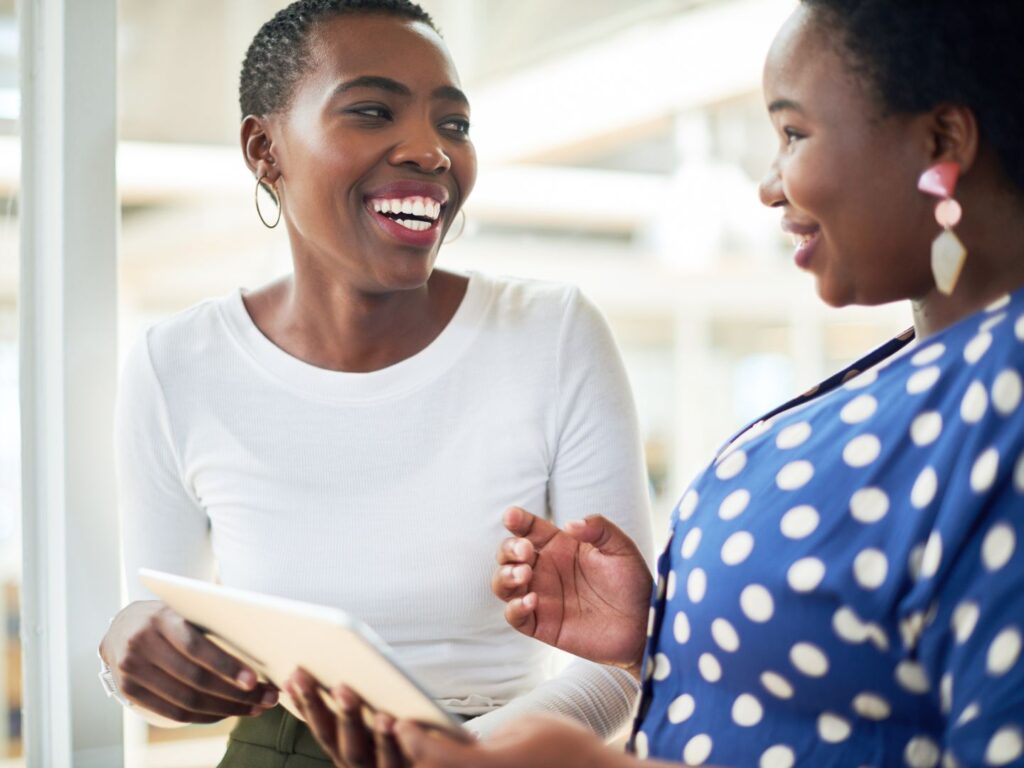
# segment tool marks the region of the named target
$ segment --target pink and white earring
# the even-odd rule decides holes
[[[931,254],[931,267],[937,288],[946,295],[952,294],[962,271],[967,255],[967,249],[952,230],[962,220],[962,207],[953,197],[960,172],[960,166],[954,162],[944,162],[932,166],[921,175],[918,184],[918,190],[941,199],[935,209],[935,218],[943,230],[933,242]]]

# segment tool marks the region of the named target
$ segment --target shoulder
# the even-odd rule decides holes
[[[126,377],[149,368],[159,380],[177,370],[194,369],[197,363],[219,353],[227,337],[224,313],[232,301],[240,301],[237,292],[224,297],[206,300],[151,325],[135,340],[126,357],[123,371]]]
[[[491,310],[496,318],[504,325],[512,324],[535,330],[559,335],[581,326],[603,328],[605,324],[603,317],[592,301],[575,285],[564,283],[500,276],[486,276],[475,272],[474,278],[482,283],[491,296]]]

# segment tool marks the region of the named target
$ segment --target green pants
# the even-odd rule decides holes
[[[333,765],[317,743],[308,727],[279,705],[257,717],[241,718],[235,728],[231,731],[227,751],[217,768],[325,768]]]

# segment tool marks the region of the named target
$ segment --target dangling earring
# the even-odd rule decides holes
[[[446,234],[443,244],[451,244],[460,238],[465,231],[466,223],[466,217],[464,209],[460,209],[458,214],[462,216],[462,224],[455,236],[449,239]]]
[[[954,162],[947,162],[934,165],[921,174],[917,189],[927,194],[941,198],[935,209],[935,218],[943,230],[933,242],[931,254],[931,266],[937,288],[946,295],[952,294],[962,271],[967,255],[967,249],[952,230],[962,219],[962,207],[953,197],[960,172],[960,166]]]
[[[266,176],[265,174],[257,178],[255,192],[255,204],[258,215],[262,223],[268,228],[273,229],[279,224],[282,212],[280,201],[272,185],[262,183]],[[261,186],[267,191],[277,208],[277,216],[272,224],[268,223],[262,212],[260,205],[259,193]]]

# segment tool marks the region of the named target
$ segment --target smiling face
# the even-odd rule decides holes
[[[305,267],[338,275],[352,288],[369,294],[420,287],[430,275],[442,239],[473,186],[476,174],[475,152],[468,134],[469,109],[448,52],[438,35],[427,25],[387,15],[345,14],[316,25],[309,41],[312,65],[296,86],[288,110],[268,117],[269,152],[280,175],[275,181],[290,234],[297,271]]]
[[[937,233],[932,212],[935,203],[917,191],[918,176],[930,163],[929,154],[934,151],[922,116],[884,115],[877,101],[843,54],[841,34],[802,5],[779,31],[768,56],[764,72],[764,94],[780,143],[778,154],[760,189],[763,203],[783,210],[783,228],[798,237],[795,263],[816,275],[819,294],[829,305],[874,304],[924,296],[934,288],[929,265],[930,243]]]

